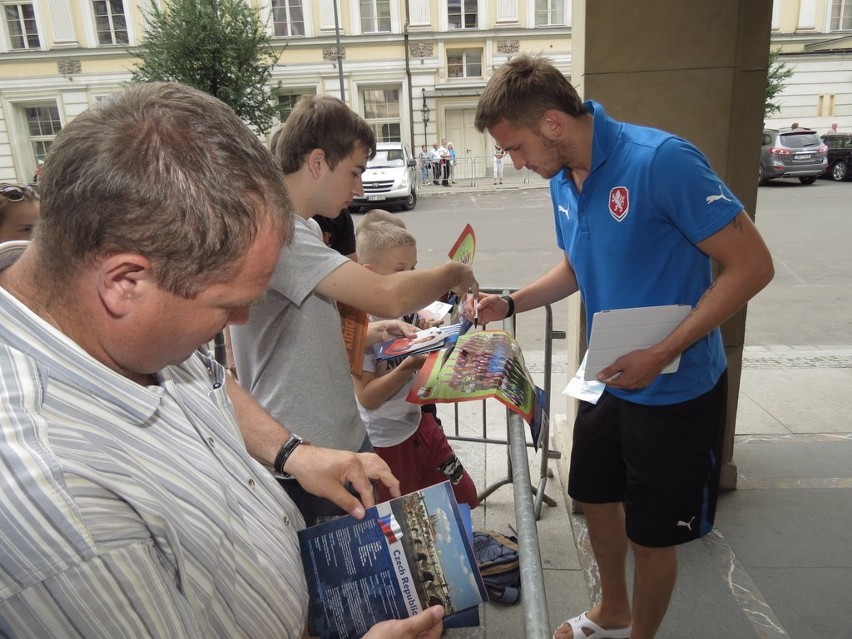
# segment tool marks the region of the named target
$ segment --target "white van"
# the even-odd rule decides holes
[[[362,176],[364,196],[355,198],[349,210],[356,211],[360,209],[381,208],[392,205],[399,206],[404,210],[412,210],[417,204],[416,181],[416,162],[405,142],[378,142],[375,158],[368,162],[366,170]]]

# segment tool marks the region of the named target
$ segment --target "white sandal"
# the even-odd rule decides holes
[[[615,629],[605,629],[600,626],[588,618],[586,612],[583,613],[560,624],[556,630],[558,630],[567,624],[571,627],[574,639],[629,639],[632,628],[631,626]],[[553,639],[556,639],[556,631],[554,631]],[[591,634],[586,632],[591,630]]]

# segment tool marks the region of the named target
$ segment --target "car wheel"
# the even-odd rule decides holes
[[[848,170],[846,164],[844,161],[841,160],[836,162],[831,168],[830,173],[831,178],[835,181],[843,181],[847,178]]]
[[[801,177],[799,178],[800,182],[804,185],[810,185],[815,183],[817,178],[815,177],[817,176],[810,176],[806,177]]]
[[[416,191],[413,187],[407,199],[403,205],[402,204],[402,209],[407,211],[412,209],[416,206],[417,200],[417,196]]]
[[[766,185],[768,181],[765,176],[765,174],[762,164],[759,168],[758,184],[759,186]]]

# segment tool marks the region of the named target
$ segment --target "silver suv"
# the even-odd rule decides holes
[[[764,129],[762,138],[759,174],[759,184],[763,185],[772,179],[786,177],[797,177],[802,184],[813,184],[818,176],[824,172],[827,166],[827,148],[815,131],[803,129]]]
[[[383,207],[387,205],[399,205],[404,210],[412,210],[417,203],[416,182],[416,161],[412,156],[408,146],[403,142],[379,142],[373,159],[368,162],[366,170],[362,176],[364,196],[354,198],[350,209],[354,211],[363,208]]]

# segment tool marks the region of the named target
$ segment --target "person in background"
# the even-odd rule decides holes
[[[439,186],[442,175],[443,168],[442,167],[442,155],[439,147],[439,143],[434,141],[430,153],[430,158],[433,175],[433,184]]]
[[[357,262],[354,222],[351,214],[348,208],[341,210],[339,215],[335,218],[331,218],[320,215],[313,216],[313,220],[318,224],[322,233],[323,242],[329,247],[352,260]]]
[[[400,491],[405,494],[445,481],[450,481],[457,501],[475,508],[479,502],[475,485],[447,440],[434,413],[407,401],[407,396],[417,372],[427,356],[422,354],[377,362],[371,347],[365,351],[362,374],[352,376],[359,409],[376,453],[385,460],[400,483]],[[385,211],[366,214],[359,223],[356,235],[360,265],[380,275],[390,275],[398,272],[413,271],[417,262],[416,240],[396,218],[389,222]],[[377,486],[378,501],[387,501],[392,495],[381,486]]]
[[[15,240],[30,240],[39,216],[39,210],[40,206],[38,189],[33,185],[0,184],[0,243]]]
[[[447,141],[442,138],[440,145],[437,149],[437,153],[440,159],[440,178],[442,186],[449,187],[450,155],[447,146]]]
[[[39,182],[43,173],[43,168],[44,162],[43,160],[39,160],[37,167],[32,179],[32,183],[37,185]]]
[[[371,476],[393,487],[395,482],[380,458],[303,445],[278,449],[289,434],[232,382],[203,346],[228,322],[244,322],[252,305],[263,296],[282,250],[293,234],[292,205],[273,157],[228,106],[203,92],[174,83],[144,83],[110,96],[76,117],[55,137],[46,161],[40,219],[31,242],[0,244],[0,367],[4,382],[0,388],[0,493],[0,635],[14,637],[253,639],[304,637],[308,595],[296,535],[303,518],[262,462],[293,475],[363,518],[363,505],[340,485],[348,479],[358,485],[366,505],[372,505]],[[365,635],[373,639],[440,637],[441,606],[406,620],[379,623]]]
[[[621,356],[599,374],[600,392],[596,402],[580,401],[574,426],[568,492],[585,516],[600,576],[601,600],[591,610],[561,624],[553,634],[556,639],[612,638],[653,639],[667,610],[677,575],[677,546],[708,534],[713,526],[726,418],[726,358],[719,327],[772,279],[774,270],[770,253],[743,207],[694,145],[669,133],[614,120],[597,101],[583,102],[563,74],[544,58],[521,55],[502,65],[491,77],[479,101],[474,123],[479,131],[488,131],[518,169],[526,167],[549,179],[558,244],[563,258],[538,279],[507,296],[485,295],[478,301],[478,321],[485,323],[555,302],[579,291],[586,308],[586,340],[597,311],[674,304],[690,305],[692,312],[659,344]],[[628,595],[626,560],[630,548],[634,559],[632,602]],[[659,374],[677,356],[681,356],[677,373]],[[714,280],[711,259],[721,267]],[[465,311],[473,317],[473,301]]]
[[[838,132],[838,124],[836,123],[832,123],[830,127],[825,131],[825,135],[832,134],[834,134]]]
[[[504,150],[499,145],[495,145],[493,153],[493,163],[494,185],[502,184],[504,171]]]
[[[431,167],[431,161],[430,159],[431,155],[426,144],[423,144],[419,153],[418,156],[421,174],[421,185],[428,185],[429,181],[429,175]]]
[[[456,163],[457,154],[455,150],[452,142],[447,142],[447,149],[449,157],[448,162],[448,176],[450,183],[455,184],[454,175]]]

